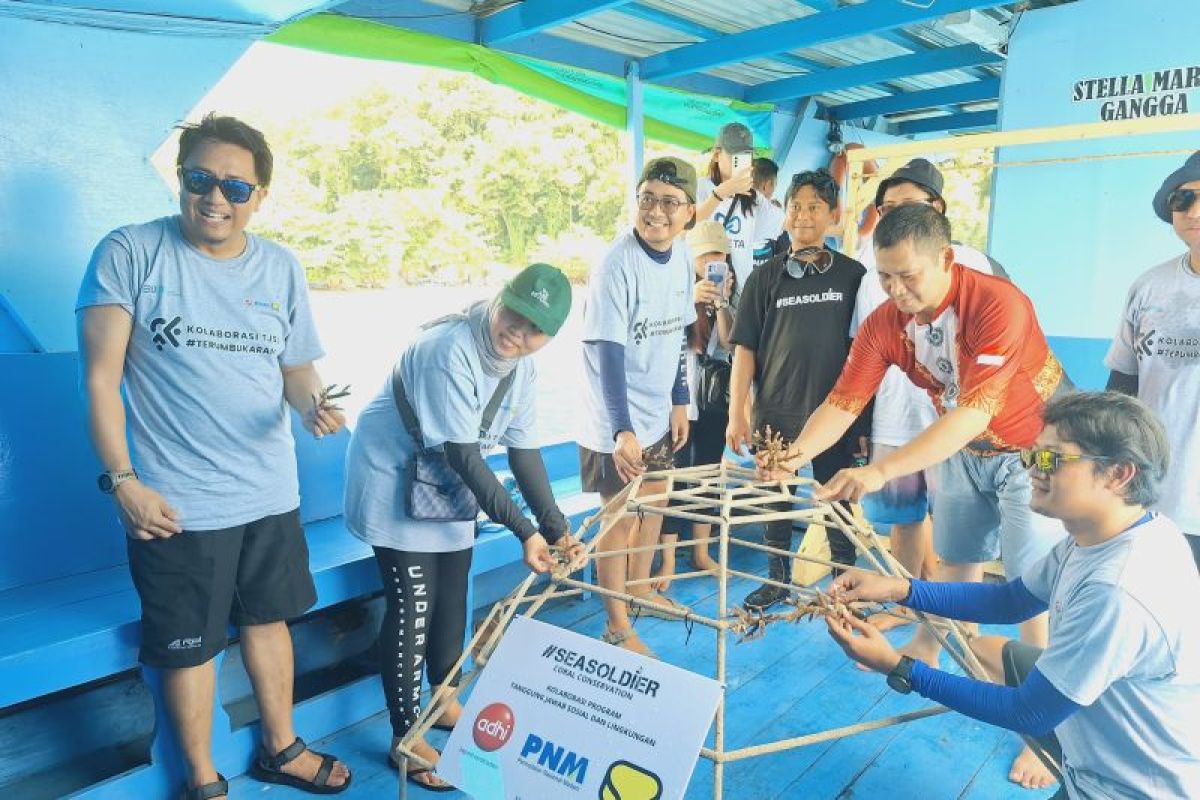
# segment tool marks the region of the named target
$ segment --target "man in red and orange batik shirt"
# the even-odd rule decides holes
[[[980,581],[984,563],[1001,557],[1008,577],[1018,577],[1066,534],[1060,522],[1034,513],[1029,506],[1034,488],[1020,461],[1020,449],[1030,448],[1041,430],[1044,405],[1066,380],[1061,366],[1050,351],[1029,298],[1010,283],[954,264],[949,221],[932,207],[916,204],[898,207],[881,220],[874,237],[879,277],[890,299],[864,321],[838,382],[792,445],[788,469],[793,470],[834,444],[875,394],[890,364],[900,367],[914,383],[930,393],[940,418],[912,441],[867,466],[839,471],[816,496],[821,499],[857,501],[892,479],[935,466],[934,548],[941,559],[939,581]],[[903,652],[936,667],[940,647],[924,627]],[[1046,647],[1046,618],[1044,614],[1021,625],[1021,640],[1039,647]],[[1017,782],[1040,769],[1032,754],[1022,754],[1012,773]]]

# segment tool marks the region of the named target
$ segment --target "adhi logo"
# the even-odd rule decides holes
[[[497,750],[504,746],[512,736],[515,723],[513,712],[505,703],[491,703],[480,711],[472,727],[472,734],[474,742],[480,749],[489,752]]]

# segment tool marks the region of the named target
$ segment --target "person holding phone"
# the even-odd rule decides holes
[[[721,459],[728,417],[731,338],[735,309],[730,300],[735,294],[737,279],[730,262],[730,244],[724,228],[714,220],[703,220],[686,236],[694,268],[693,297],[697,318],[686,330],[688,346],[687,371],[691,401],[688,412],[691,423],[687,444],[675,454],[675,466],[680,467],[718,463]],[[698,541],[711,536],[711,525],[699,524],[668,516],[663,522],[662,541],[668,544],[688,532]],[[675,552],[673,548],[663,550],[656,590],[667,591],[675,571]],[[717,564],[710,555],[708,543],[693,544],[690,566],[696,570],[715,569]]]
[[[769,198],[754,188],[753,139],[750,129],[741,123],[729,123],[721,128],[711,152],[707,178],[698,183],[697,220],[713,219],[722,224],[729,238],[731,262],[740,287],[745,286],[753,269],[772,255],[772,242],[783,231],[783,211],[771,203]]]

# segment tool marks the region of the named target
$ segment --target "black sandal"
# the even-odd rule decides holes
[[[343,792],[350,786],[352,776],[347,768],[346,781],[342,785],[331,786],[328,781],[337,760],[333,755],[311,751],[321,758],[321,765],[311,781],[283,772],[282,767],[293,761],[308,749],[303,740],[297,737],[293,743],[274,756],[270,756],[260,748],[259,754],[249,771],[250,775],[260,781],[288,786],[316,794],[335,794]]]
[[[432,770],[428,768],[419,768],[417,769],[409,769],[405,771],[406,780],[415,785],[427,791],[440,793],[456,791],[457,787],[447,783],[441,786],[437,786],[424,783],[416,779],[417,776],[424,774],[433,774]],[[393,749],[388,755],[388,761],[392,768],[398,771],[400,770],[400,760]]]
[[[228,794],[228,781],[218,773],[218,780],[196,787],[190,787],[185,783],[181,788],[179,795],[179,800],[208,800]]]

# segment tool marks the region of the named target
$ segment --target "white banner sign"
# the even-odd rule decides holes
[[[720,698],[720,685],[714,680],[536,620],[516,616],[473,688],[462,716],[446,744],[436,772],[478,800],[536,800],[580,798],[607,800],[663,800],[683,797]]]

